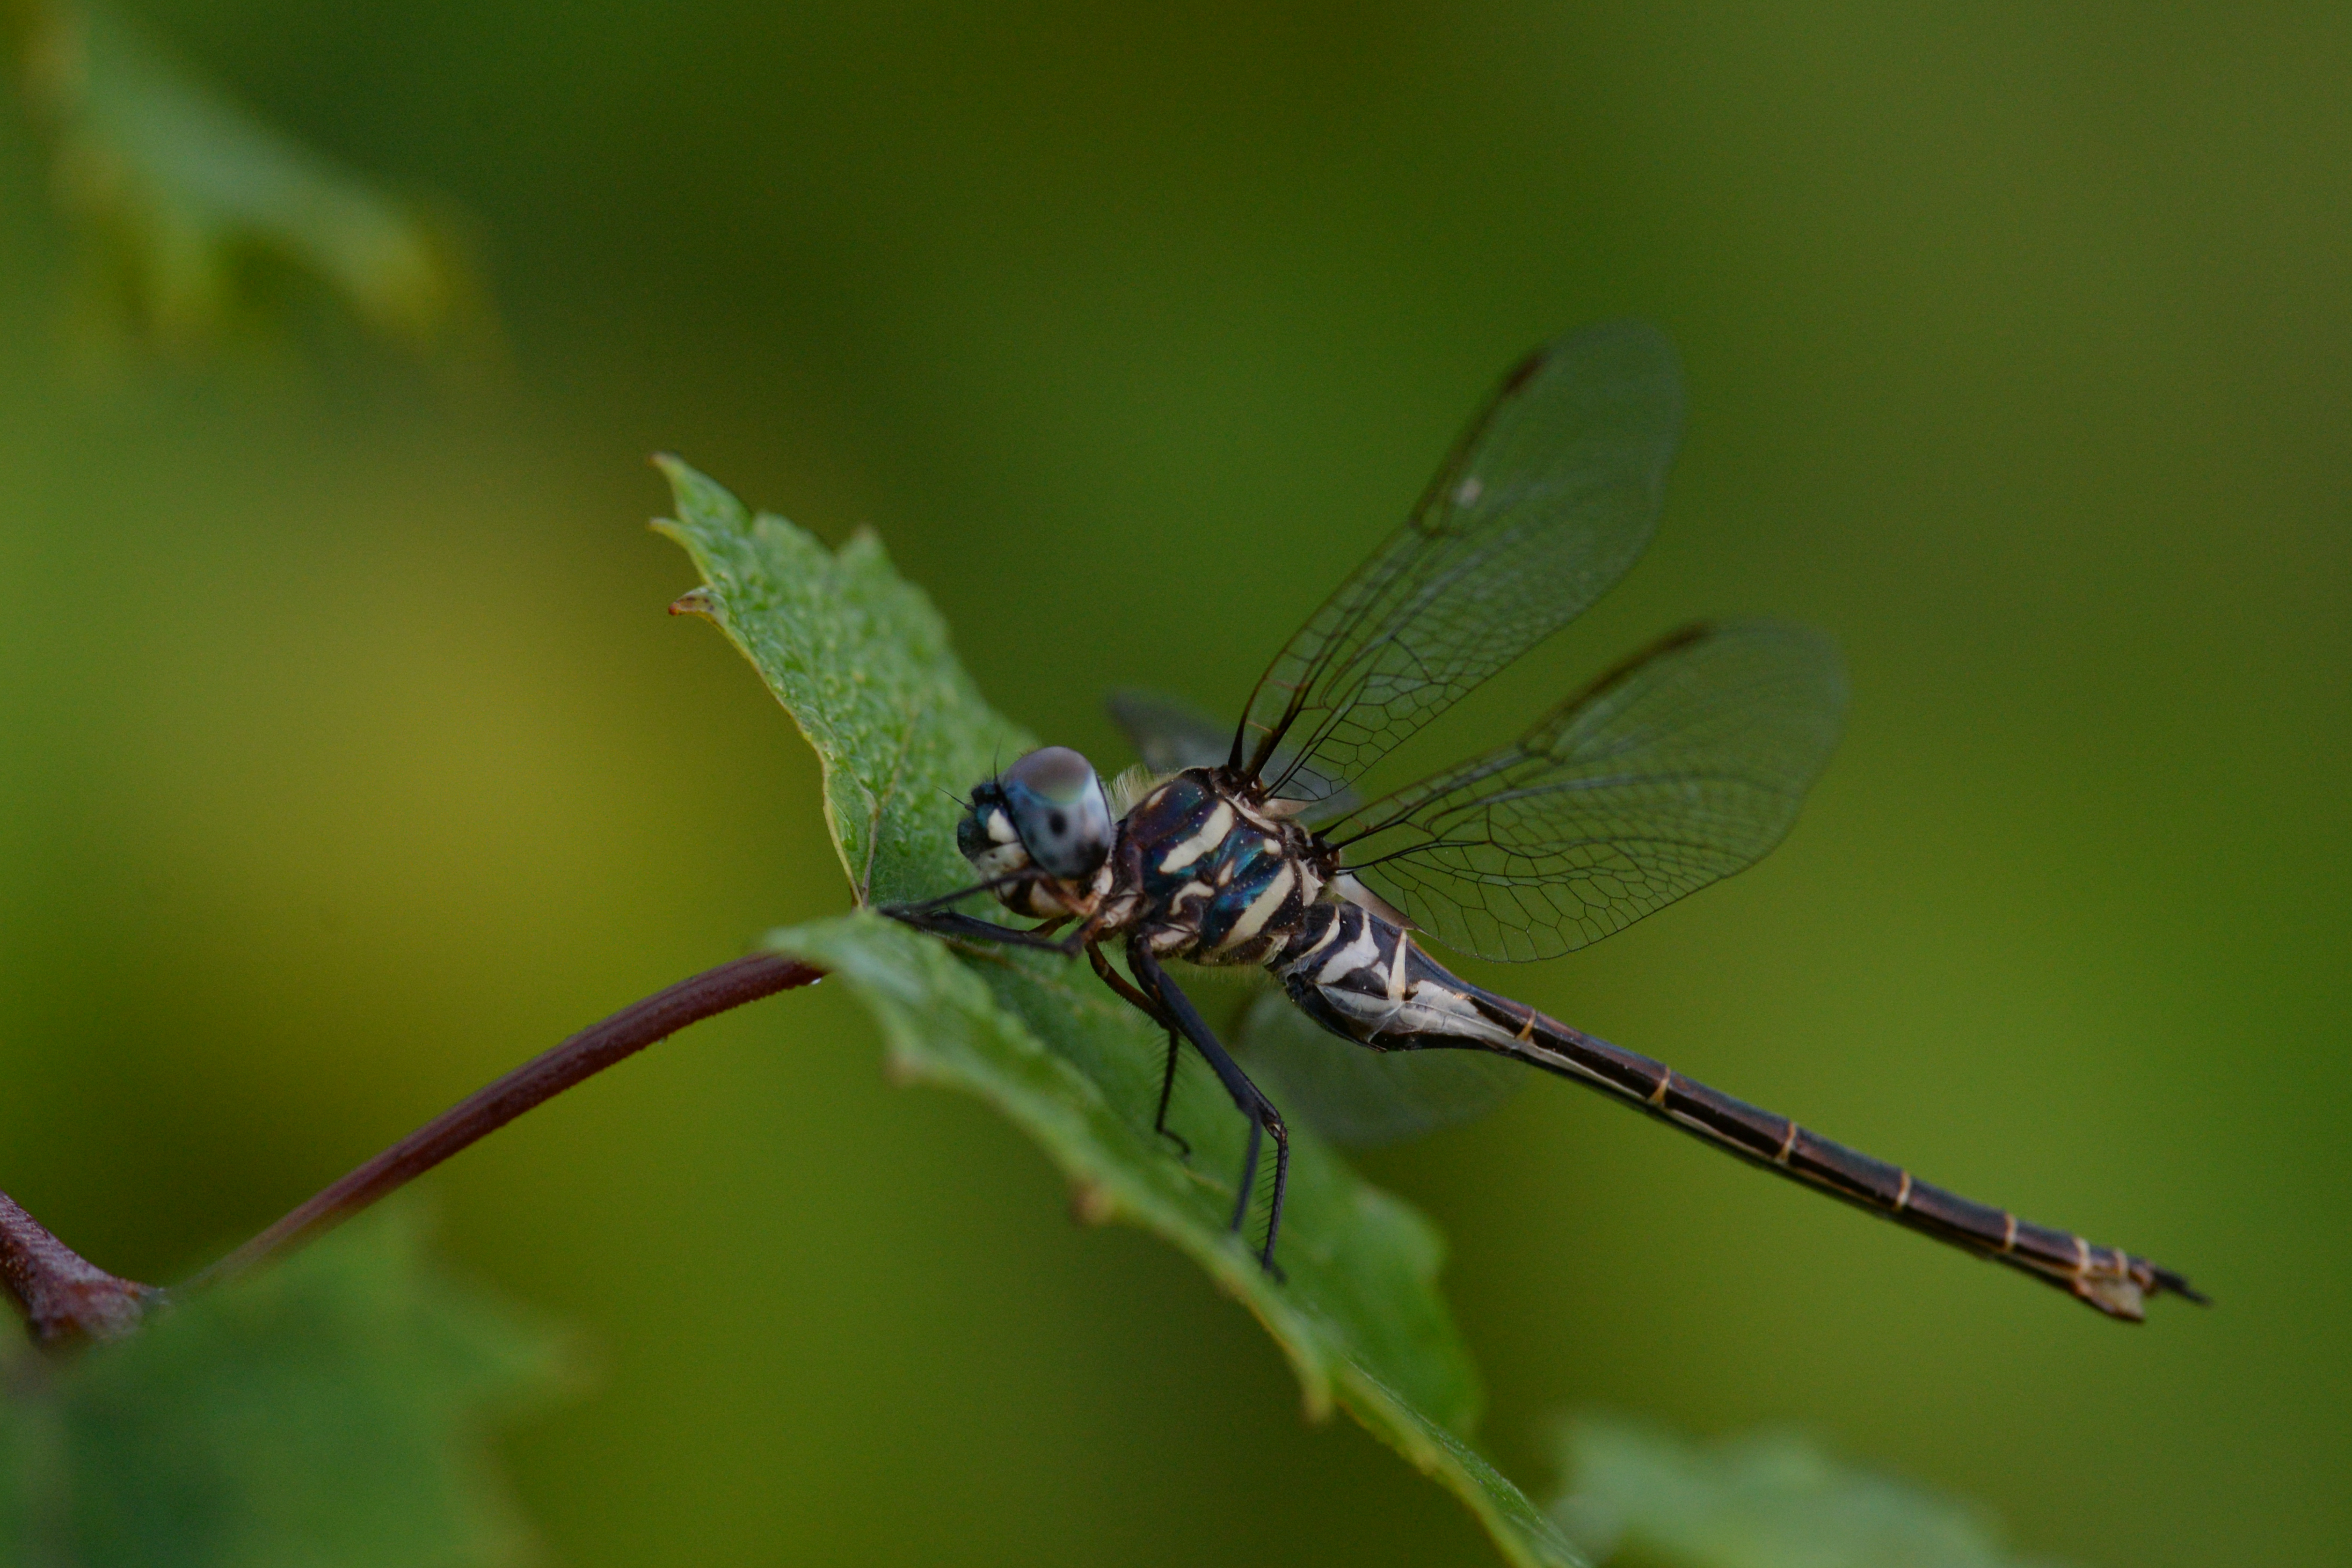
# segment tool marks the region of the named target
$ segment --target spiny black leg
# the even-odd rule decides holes
[[[1257,1255],[1262,1267],[1278,1281],[1286,1281],[1286,1275],[1276,1262],[1274,1255],[1286,1205],[1289,1151],[1286,1129],[1277,1110],[1261,1095],[1253,1116],[1244,1169],[1230,1228],[1240,1234],[1244,1227],[1256,1173],[1263,1134],[1271,1134],[1274,1143],[1275,1172],[1265,1239]]]
[[[1178,1029],[1165,1009],[1120,975],[1097,945],[1089,942],[1086,953],[1100,978],[1120,997],[1160,1024],[1168,1032],[1168,1050],[1155,1122],[1155,1132],[1174,1143],[1187,1160],[1192,1153],[1190,1142],[1166,1126],[1166,1121],[1178,1064],[1180,1045]]]
[[[1182,1156],[1189,1160],[1192,1152],[1190,1142],[1167,1126],[1167,1117],[1179,1061],[1180,1035],[1171,1029],[1168,1034],[1168,1046],[1155,1124],[1155,1132],[1177,1145]]]
[[[1066,956],[1074,956],[1087,944],[1086,926],[1057,941],[1045,935],[1068,921],[1065,915],[1029,930],[1001,925],[954,911],[951,905],[978,894],[997,894],[1041,880],[1034,867],[921,902],[880,906],[878,913],[933,934],[1057,952]]]
[[[1247,1148],[1234,1208],[1228,1229],[1239,1234],[1246,1218],[1263,1141],[1263,1124],[1254,1115],[1250,1120]]]
[[[1276,1147],[1276,1176],[1265,1244],[1259,1254],[1261,1264],[1278,1278],[1282,1276],[1273,1261],[1274,1244],[1278,1233],[1286,1186],[1287,1135],[1278,1111],[1245,1074],[1150,951],[1146,936],[1139,933],[1129,944],[1129,965],[1139,979],[1216,1073],[1251,1126],[1248,1157],[1242,1176],[1233,1226],[1238,1231],[1247,1213],[1248,1199],[1264,1136],[1271,1132]]]
[[[1272,1202],[1261,1264],[1279,1281],[1286,1278],[1274,1260],[1274,1254],[1286,1199],[1289,1151],[1286,1131],[1277,1114],[1271,1117],[1268,1124],[1275,1136],[1275,1168]]]
[[[1075,938],[1054,939],[1031,931],[997,925],[953,911],[937,910],[918,906],[885,906],[880,913],[932,934],[1054,952],[1066,956],[1075,956],[1083,943]]]
[[[1009,885],[1007,879],[982,883],[948,894],[913,903],[882,906],[880,912],[896,918],[907,919],[950,908],[956,904],[976,895],[993,893],[1002,886]]]

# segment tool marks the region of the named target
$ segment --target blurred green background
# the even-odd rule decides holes
[[[277,339],[89,374],[73,347],[68,238],[22,116],[0,121],[0,1184],[97,1261],[148,1280],[179,1277],[472,1087],[616,1006],[845,900],[804,745],[718,636],[660,613],[691,574],[641,523],[665,502],[645,455],[664,447],[831,538],[873,522],[1009,715],[1118,767],[1102,688],[1151,684],[1230,711],[1276,643],[1404,508],[1494,374],[1559,328],[1630,312],[1667,327],[1686,354],[1692,428],[1657,545],[1622,590],[1445,730],[1465,749],[1666,625],[1700,613],[1781,613],[1832,629],[1853,668],[1851,736],[1790,842],[1759,870],[1571,959],[1481,978],[1953,1187],[2182,1267],[2221,1302],[2125,1330],[2032,1285],[1773,1182],[1562,1084],[1541,1083],[1496,1119],[1367,1162],[1452,1234],[1451,1290],[1492,1386],[1485,1440],[1529,1490],[1548,1490],[1546,1423],[1595,1403],[1711,1432],[1780,1422],[2000,1511],[2021,1544],[2089,1564],[2326,1562],[2352,1552],[2352,1156],[2347,1144],[2352,590],[2352,22],[2339,7],[889,6],[147,0],[141,12],[266,115],[322,150],[467,213],[506,329],[507,371],[421,370],[319,308]],[[454,1264],[572,1331],[590,1392],[515,1431],[505,1461],[558,1563],[1475,1563],[1489,1550],[1452,1501],[1344,1423],[1310,1429],[1271,1344],[1186,1263],[1134,1233],[1076,1228],[1042,1158],[975,1103],[887,1087],[864,1018],[823,988],[694,1030],[529,1118],[429,1180]]]

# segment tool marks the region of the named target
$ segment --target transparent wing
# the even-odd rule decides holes
[[[1163,775],[1189,768],[1216,766],[1228,760],[1232,727],[1179,699],[1139,688],[1119,688],[1106,696],[1106,709],[1129,742],[1142,764],[1151,774]],[[1355,790],[1344,788],[1325,800],[1306,820],[1314,821],[1359,807],[1362,799]]]
[[[1229,726],[1179,700],[1149,691],[1124,687],[1111,692],[1105,700],[1109,716],[1129,741],[1141,763],[1154,774],[1166,774],[1191,768],[1216,766],[1228,760],[1232,732]]]
[[[1493,959],[1523,960],[1553,956],[1612,934],[1670,902],[1754,862],[1780,840],[1837,741],[1846,695],[1841,659],[1825,635],[1802,627],[1759,622],[1686,628],[1627,663],[1547,716],[1519,741],[1338,819],[1322,831],[1351,871],[1442,943]]]
[[[1234,764],[1285,799],[1325,801],[1464,695],[1586,609],[1627,570],[1652,537],[1683,415],[1680,373],[1672,346],[1654,327],[1621,321],[1570,335],[1538,351],[1515,370],[1465,434],[1408,521],[1337,590],[1275,659],[1254,693],[1230,751]]]
[[[1282,991],[1273,989],[1256,998],[1244,1015],[1235,1050],[1247,1069],[1269,1086],[1278,1105],[1337,1144],[1368,1146],[1400,1142],[1481,1116],[1498,1107],[1524,1086],[1529,1070],[1507,1058],[1483,1051],[1443,1050],[1379,1052],[1332,1035],[1298,1009]]]

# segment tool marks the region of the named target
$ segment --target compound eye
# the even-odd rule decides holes
[[[1098,779],[1085,757],[1067,747],[1051,747],[1030,752],[1007,768],[998,780],[1019,835],[1032,860],[1050,874],[1066,882],[1091,878],[1109,855],[1114,827]]]

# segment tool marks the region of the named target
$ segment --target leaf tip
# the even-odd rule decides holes
[[[715,529],[739,534],[749,531],[752,520],[740,500],[730,491],[673,454],[656,453],[650,460],[670,486],[677,517],[656,520],[656,528],[682,528],[689,532]]]

